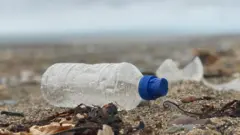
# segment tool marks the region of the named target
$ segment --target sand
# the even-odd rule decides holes
[[[145,135],[158,134],[164,135],[171,134],[183,135],[188,134],[188,135],[215,134],[240,134],[240,118],[223,117],[217,118],[210,118],[201,123],[205,126],[197,125],[191,125],[187,128],[176,128],[171,124],[176,118],[183,117],[184,113],[183,113],[177,109],[164,108],[162,104],[165,100],[170,100],[177,103],[184,109],[188,111],[200,113],[203,106],[210,105],[214,106],[216,108],[220,108],[227,103],[233,100],[240,100],[240,92],[231,90],[225,91],[218,91],[207,87],[201,82],[182,81],[170,85],[168,95],[155,101],[151,101],[150,104],[146,104],[138,107],[130,111],[120,111],[118,114],[122,119],[125,124],[137,125],[138,121],[143,121],[145,125],[144,129],[138,131],[133,134],[141,134]],[[12,61],[10,65],[14,65],[9,71],[9,74],[16,70],[14,66],[20,69],[25,68],[27,64],[29,68],[47,67],[53,63],[62,61],[81,62],[95,63],[100,62],[114,62],[127,61],[133,63],[143,71],[147,71],[154,72],[164,59],[169,58],[174,58],[184,63],[191,59],[191,56],[187,53],[182,52],[190,52],[192,48],[176,47],[174,48],[173,46],[164,48],[159,46],[139,47],[135,48],[132,46],[127,49],[121,49],[112,51],[110,50],[111,53],[102,52],[92,53],[78,53],[79,50],[75,52],[71,57],[66,54],[62,54],[62,56],[57,57],[49,55],[48,59],[42,58],[38,61],[34,58],[34,62],[22,63],[18,61],[16,62]],[[0,115],[0,124],[12,123],[14,125],[23,123],[27,121],[36,121],[66,110],[68,108],[60,108],[52,106],[45,101],[41,95],[40,85],[20,85],[15,87],[9,87],[8,92],[14,100],[19,101],[14,105],[2,105],[0,110],[4,110],[24,113],[25,117],[17,117],[2,115]],[[196,101],[192,103],[180,103],[181,99],[190,96],[195,96],[197,97],[210,96],[215,98],[212,100],[206,100]],[[219,78],[209,80],[215,83],[221,83],[231,79]],[[225,129],[221,127],[227,123],[231,123],[229,127]],[[42,73],[43,69],[38,73]],[[15,65],[20,64],[19,67]],[[42,49],[43,53],[44,49]]]

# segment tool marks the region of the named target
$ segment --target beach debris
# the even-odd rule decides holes
[[[183,114],[191,117],[201,117],[202,113],[190,112],[187,111],[183,109],[176,103],[172,101],[168,100],[167,100],[163,102],[163,106],[165,109],[169,109],[167,108],[171,109],[175,109],[179,111]]]
[[[21,132],[15,133],[14,133],[8,130],[4,129],[0,129],[0,135],[31,135],[27,132],[23,132],[19,133]]]
[[[50,135],[64,131],[70,129],[71,129],[75,126],[72,124],[61,124],[54,122],[48,125],[42,126],[32,126],[30,129],[30,133],[32,133],[34,135],[48,135],[48,134]]]
[[[203,79],[202,80],[202,81],[204,84],[205,85],[212,88],[216,90],[233,90],[240,91],[240,79],[238,78],[236,79],[235,79],[229,82],[221,84],[213,84],[208,82],[207,80]]]
[[[202,81],[204,85],[205,85],[216,90],[233,90],[240,91],[240,79],[238,78],[231,81],[227,83],[219,84],[213,84],[207,81],[204,77],[203,66],[199,58],[197,56],[194,60],[182,69],[179,69],[177,65],[173,60],[169,59],[165,60],[157,70],[156,73],[158,77],[163,77],[167,79],[168,79],[169,82],[174,82],[183,80]]]
[[[172,107],[179,110],[182,113],[188,116],[197,117],[201,119],[203,119],[215,117],[221,117],[225,116],[234,117],[240,117],[240,100],[234,100],[225,104],[222,108],[218,109],[217,108],[207,109],[201,109],[203,110],[207,110],[209,111],[199,112],[192,112],[186,111],[183,109],[176,103],[166,100],[168,101],[164,101],[163,106],[165,108],[172,108]],[[202,107],[207,107],[205,106],[204,106]]]
[[[107,104],[102,107],[96,106],[89,106],[81,104],[75,108],[62,112],[38,121],[26,121],[21,124],[23,125],[15,125],[13,126],[10,122],[9,124],[1,125],[1,128],[5,126],[6,130],[1,129],[0,132],[11,133],[14,135],[20,134],[27,135],[43,135],[47,134],[56,135],[65,135],[67,134],[72,135],[76,134],[87,135],[97,134],[102,135],[102,134],[111,135],[120,133],[120,129],[127,128],[126,132],[130,134],[141,130],[145,128],[145,124],[140,120],[137,126],[131,126],[131,125],[123,127],[123,123],[121,119],[117,116],[118,108],[112,103]],[[13,112],[7,112],[10,114],[18,114]]]
[[[19,112],[3,111],[1,111],[0,114],[5,115],[11,116],[24,117],[24,114]]]
[[[200,100],[211,100],[215,98],[207,96],[200,97],[192,96],[187,96],[189,97],[185,97],[181,99],[182,104],[183,103],[187,103],[194,102]]]
[[[63,124],[55,123],[51,123],[51,124],[43,126],[33,126],[29,129],[24,128],[26,127],[20,126],[18,126],[14,128],[18,130],[10,131],[6,129],[0,129],[0,135],[52,135],[59,132],[72,128],[73,128],[74,125],[70,124]]]
[[[171,59],[169,59],[165,60],[157,70],[156,73],[157,76],[160,77],[166,78],[169,82],[174,82],[182,80],[189,80],[200,81],[203,77],[203,66],[199,57],[195,57],[192,62],[185,66],[183,69],[179,69],[176,62]]]

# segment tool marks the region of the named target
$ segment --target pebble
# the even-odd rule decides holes
[[[78,113],[76,116],[78,119],[84,119],[85,117],[85,116]]]
[[[107,125],[103,125],[103,129],[98,131],[97,135],[114,135],[114,133],[111,127]]]

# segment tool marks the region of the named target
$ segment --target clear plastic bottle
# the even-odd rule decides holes
[[[122,107],[127,110],[133,109],[139,104],[142,99],[147,100],[153,100],[159,97],[167,95],[168,89],[168,83],[166,79],[160,79],[154,76],[143,76],[141,72],[132,64],[123,62],[124,63],[108,63],[94,64],[72,63],[58,63],[51,66],[45,72],[42,77],[41,84],[41,89],[43,97],[51,104],[55,106],[62,107],[76,107],[78,104],[83,103],[87,105],[99,105],[101,106],[110,102],[119,104]]]
[[[186,80],[201,81],[203,77],[204,71],[202,63],[199,57],[195,57],[191,62],[182,69],[179,69],[177,63],[171,59],[169,59],[165,60],[157,70],[156,72],[156,76],[160,76],[165,78],[170,82],[174,82],[182,80]]]

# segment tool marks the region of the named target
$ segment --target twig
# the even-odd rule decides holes
[[[234,100],[230,102],[225,105],[219,110],[212,114],[213,115],[218,116],[222,116],[225,110],[230,109],[234,103],[240,102],[238,100]]]
[[[182,112],[182,113],[190,115],[198,116],[200,118],[207,118],[218,117],[227,116],[234,117],[238,117],[239,115],[235,113],[238,113],[237,106],[238,104],[236,105],[237,107],[233,107],[233,106],[235,103],[239,103],[240,105],[240,101],[238,100],[234,100],[230,102],[223,106],[221,109],[214,112],[210,112],[200,113],[190,112],[186,111],[179,107],[179,105],[173,102],[169,101],[165,101],[163,104],[164,108],[170,108],[168,107],[172,106],[176,108]],[[229,109],[233,109],[231,111],[234,113],[231,113],[225,111]]]
[[[174,107],[181,111],[182,113],[190,115],[195,115],[193,116],[197,117],[195,116],[200,117],[204,114],[201,113],[197,113],[191,112],[186,111],[179,107],[179,105],[173,102],[169,101],[164,101],[163,105],[165,109],[166,108],[170,108],[170,106]]]
[[[70,110],[65,111],[61,113],[58,113],[54,115],[47,117],[44,119],[37,121],[29,121],[22,123],[25,124],[26,124],[30,126],[35,125],[39,125],[39,126],[43,125],[48,124],[53,120],[58,117],[61,117],[69,115],[74,113],[74,109],[70,109]]]

